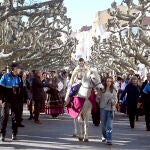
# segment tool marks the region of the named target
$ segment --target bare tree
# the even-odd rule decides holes
[[[76,45],[76,39],[70,37],[71,31],[70,23],[71,19],[66,16],[67,9],[63,4],[63,0],[54,0],[43,2],[39,2],[37,3],[33,2],[29,4],[22,0],[18,0],[17,2],[13,2],[13,0],[5,0],[0,7],[0,38],[0,50],[1,50],[0,54],[1,62],[5,65],[10,63],[8,62],[16,61],[21,62],[23,66],[34,68],[53,68],[53,69],[57,68],[61,68],[64,66],[70,65],[71,61],[71,54],[74,49]]]
[[[101,43],[100,37],[96,39],[94,39],[94,44],[92,48],[94,53],[96,52],[95,56],[97,55],[99,58],[96,59],[95,57],[91,58],[96,60],[98,61],[102,60],[106,62],[105,64],[109,68],[113,70],[120,70],[118,71],[128,70],[132,69],[137,70],[137,63],[140,62],[146,65],[144,66],[150,67],[150,31],[149,26],[145,26],[143,22],[146,17],[148,17],[145,15],[149,12],[150,8],[150,1],[148,0],[139,0],[139,4],[137,5],[132,1],[134,0],[123,0],[121,4],[126,4],[126,8],[127,8],[126,12],[122,12],[117,6],[116,2],[111,3],[111,8],[108,9],[108,13],[112,16],[112,19],[109,19],[107,25],[106,23],[107,29],[108,30],[110,34],[109,38],[102,42]],[[120,24],[120,20],[125,21],[126,23],[122,25]]]

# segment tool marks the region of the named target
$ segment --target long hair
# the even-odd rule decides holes
[[[111,93],[113,93],[114,88],[114,84],[113,79],[112,77],[107,77],[104,83],[104,92],[103,90],[104,94],[106,92],[107,84],[107,80],[110,79],[112,80],[110,87],[111,88],[109,88]]]

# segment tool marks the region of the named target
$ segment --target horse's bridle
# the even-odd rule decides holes
[[[97,84],[94,83],[91,77],[89,77],[91,84],[93,85],[92,87],[86,87],[83,84],[81,86],[83,86],[84,88],[91,89],[94,88],[95,89],[99,84],[101,84],[101,82],[99,82]],[[81,82],[81,83],[83,83]]]
[[[94,90],[100,83],[101,85],[101,82],[98,82],[96,85],[91,78],[90,76],[90,80],[93,85]]]

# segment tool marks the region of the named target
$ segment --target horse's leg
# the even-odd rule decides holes
[[[84,142],[88,142],[88,133],[89,119],[90,115],[88,111],[84,119]]]
[[[79,141],[82,141],[83,139],[83,123],[81,113],[78,117],[79,127],[79,138],[78,136]]]
[[[92,106],[90,101],[88,100],[86,100],[85,106],[83,111],[84,113],[84,141],[87,142],[88,140],[88,132],[89,120],[91,112]]]
[[[74,128],[73,137],[77,137],[77,119],[78,118],[74,119]]]

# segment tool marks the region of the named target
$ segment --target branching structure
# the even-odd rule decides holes
[[[4,0],[0,7],[0,54],[1,64],[5,65],[13,61],[17,61],[21,63],[28,68],[50,68],[54,69],[57,68],[59,69],[65,66],[70,65],[71,58],[71,54],[75,47],[77,42],[75,38],[70,38],[71,30],[70,23],[71,19],[66,17],[66,13],[67,9],[63,4],[63,0],[54,0],[42,2],[35,3],[35,2],[31,3],[27,3],[23,0],[17,0],[17,2],[13,2],[13,0]]]
[[[101,62],[99,68],[100,69],[104,68],[103,67],[105,63],[107,69],[113,70],[121,72],[125,70],[131,70],[129,69],[137,70],[138,65],[136,64],[140,63],[144,64],[148,69],[150,66],[150,27],[149,23],[148,25],[144,23],[145,19],[150,19],[147,15],[149,13],[150,9],[150,1],[148,0],[139,0],[139,4],[137,5],[133,3],[133,0],[123,0],[122,4],[126,4],[126,8],[127,8],[126,12],[122,12],[117,6],[116,2],[111,3],[111,7],[108,11],[109,15],[112,16],[112,19],[109,19],[107,25],[106,23],[107,29],[108,30],[110,34],[108,38],[102,41],[99,39],[102,37],[94,38],[94,44],[92,47],[92,55],[91,60],[97,60],[97,62]],[[120,20],[125,21],[125,24],[121,25]]]

